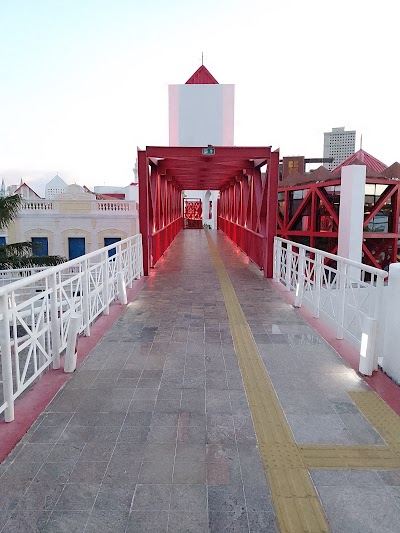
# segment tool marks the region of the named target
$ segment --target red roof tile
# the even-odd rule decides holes
[[[218,81],[215,79],[204,65],[201,65],[199,69],[187,80],[186,84],[218,84]]]

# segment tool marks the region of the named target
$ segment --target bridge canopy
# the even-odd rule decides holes
[[[279,151],[271,151],[271,147],[254,147],[210,146],[203,147],[148,146],[145,150],[138,150],[139,206],[140,229],[143,237],[144,272],[147,276],[150,267],[155,264],[183,226],[183,215],[182,190],[220,190],[220,210],[218,218],[218,228],[222,230],[244,250],[265,272],[268,277],[272,276],[273,237],[276,233],[278,167],[279,163]],[[261,167],[266,167],[265,176],[261,176]]]

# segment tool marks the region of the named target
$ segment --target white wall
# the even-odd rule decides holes
[[[218,146],[232,146],[234,142],[234,85],[206,84],[169,85],[169,123],[170,137],[169,142],[170,146],[205,146],[209,145]]]
[[[338,255],[352,260],[361,263],[362,259],[363,226],[364,220],[365,191],[366,173],[366,165],[350,165],[342,168],[341,173],[341,187],[338,238]]]

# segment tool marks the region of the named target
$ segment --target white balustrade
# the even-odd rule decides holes
[[[388,272],[332,254],[277,237],[275,237],[274,252],[274,279],[283,284],[287,292],[294,292],[293,302],[296,307],[307,306],[315,318],[320,318],[333,328],[338,339],[345,339],[359,349],[361,358],[368,358],[368,362],[360,358],[360,371],[369,375],[377,369],[378,353],[376,330],[379,326],[383,327],[382,304],[384,282]]]
[[[64,354],[68,344],[71,317],[79,316],[78,334],[90,335],[90,326],[101,313],[108,314],[110,304],[118,298],[126,303],[126,294],[123,285],[132,286],[132,281],[143,276],[142,239],[139,234],[62,264],[48,268],[9,284],[0,288],[0,343],[1,349],[0,414],[4,412],[5,421],[9,422],[14,419],[14,402],[33,382],[51,366],[56,369],[60,367],[60,356]],[[109,256],[111,251],[116,253]]]
[[[135,208],[135,202],[131,201],[115,200],[95,200],[93,210],[107,212],[132,212]],[[58,203],[50,200],[24,200],[21,207],[22,212],[29,211],[49,211],[58,212]]]
[[[30,210],[39,211],[52,211],[53,209],[53,203],[52,201],[40,200],[26,200],[22,203],[21,210],[24,211],[32,211]]]
[[[97,201],[97,209],[101,211],[124,211],[124,212],[133,210],[133,202],[115,201]]]

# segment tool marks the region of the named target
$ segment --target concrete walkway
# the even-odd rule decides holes
[[[31,532],[242,533],[322,531],[392,533],[400,530],[400,450],[395,446],[399,421],[366,385],[281,297],[226,237],[210,231],[211,240],[215,243],[219,260],[203,229],[182,231],[156,267],[142,291],[75,373],[0,468],[0,532]],[[292,481],[293,493],[287,494],[279,473],[300,471],[299,481]],[[300,510],[307,498],[324,519],[315,523],[309,511]],[[227,297],[228,289],[221,280],[228,274],[237,303]],[[375,429],[360,409],[364,401],[369,419],[379,413]],[[239,311],[244,313],[245,326],[237,321]],[[280,424],[270,418],[272,405]],[[259,353],[249,353],[253,342]],[[253,333],[247,341],[246,328]]]

